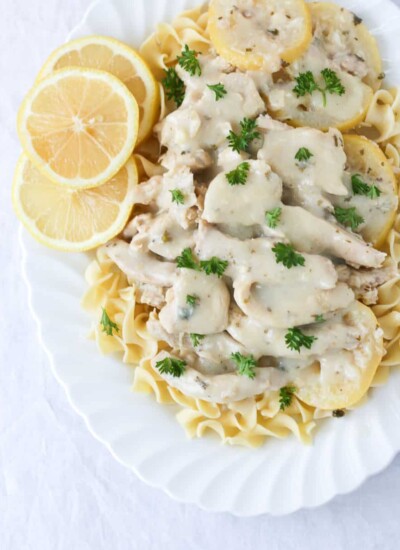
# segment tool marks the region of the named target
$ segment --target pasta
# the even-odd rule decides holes
[[[135,391],[153,394],[159,404],[176,404],[179,408],[177,419],[189,437],[201,437],[209,433],[215,433],[223,442],[254,447],[261,446],[269,437],[282,438],[292,434],[304,443],[311,443],[316,421],[331,415],[330,411],[325,411],[306,405],[295,397],[288,408],[282,412],[279,401],[279,392],[271,392],[225,405],[216,404],[189,397],[167,383],[151,366],[151,359],[168,346],[153,339],[146,328],[148,319],[157,319],[157,312],[150,307],[136,302],[136,288],[103,251],[99,250],[86,273],[89,289],[83,301],[84,307],[96,313],[97,322],[93,328],[91,335],[103,353],[120,353],[125,363],[135,365],[133,387]],[[162,23],[157,30],[142,46],[141,53],[158,79],[162,79],[165,70],[174,63],[184,44],[197,51],[204,52],[210,48],[210,42],[207,30],[207,6],[181,14],[172,24]],[[381,147],[397,172],[400,168],[400,88],[376,91],[361,128],[373,129],[376,141]],[[383,331],[386,353],[372,383],[373,387],[385,383],[389,375],[390,369],[400,364],[400,275],[379,288],[379,302],[373,309]],[[161,173],[163,169],[156,164],[158,143],[153,142],[142,147],[135,157],[142,180]],[[396,266],[400,261],[400,214],[388,236],[384,248]],[[110,317],[121,329],[110,336],[103,333],[98,322],[101,308],[106,308]],[[162,119],[168,111],[168,106],[163,95]]]

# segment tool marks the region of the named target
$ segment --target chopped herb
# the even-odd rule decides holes
[[[385,79],[385,75],[386,76],[384,72],[381,72],[377,77],[378,80],[382,80]]]
[[[336,418],[341,418],[345,416],[345,411],[341,409],[337,409],[332,412],[332,416]]]
[[[372,185],[369,190],[367,196],[372,199],[379,198],[381,194],[381,192],[379,188],[377,186],[373,185]]]
[[[322,323],[326,321],[324,317],[322,316],[324,315],[318,314],[320,315],[316,315],[314,316],[315,320],[315,323]]]
[[[205,335],[195,334],[197,333],[191,333],[190,336],[190,338],[194,347],[197,347],[200,343],[205,337]]]
[[[237,168],[226,174],[226,178],[230,185],[244,185],[247,180],[250,168],[250,164],[247,162],[242,162]]]
[[[345,89],[336,73],[327,67],[320,72],[325,84],[324,89],[316,82],[313,74],[310,70],[304,73],[300,73],[295,79],[297,84],[293,89],[293,91],[298,97],[302,97],[307,94],[311,94],[315,91],[320,91],[323,96],[323,105],[326,106],[327,102],[327,93],[341,95],[345,94]]]
[[[109,337],[113,335],[113,331],[119,332],[119,328],[117,324],[111,321],[111,320],[105,308],[102,308],[102,316],[100,322],[102,326],[102,332],[106,333]]]
[[[215,93],[215,98],[218,102],[221,98],[222,100],[226,94],[227,96],[227,91],[225,87],[222,83],[217,84],[213,85],[208,85],[208,88]]]
[[[360,224],[364,223],[364,218],[358,214],[355,207],[347,208],[335,207],[334,211],[334,215],[338,222],[345,226],[349,227],[353,230],[356,230]]]
[[[312,345],[317,338],[313,336],[309,336],[303,333],[300,329],[296,327],[297,328],[290,328],[285,336],[285,342],[288,349],[296,351],[300,353],[301,346],[307,349],[311,349]]]
[[[354,194],[360,195],[364,195],[372,199],[378,198],[381,194],[381,192],[377,186],[373,185],[369,185],[362,180],[360,174],[355,174],[351,176],[352,190]]]
[[[235,363],[237,367],[239,375],[246,376],[251,379],[254,379],[256,375],[255,369],[257,365],[257,363],[253,355],[243,355],[239,352],[231,353],[231,358]]]
[[[214,274],[221,278],[228,266],[228,261],[222,260],[215,256],[210,259],[211,260],[201,261],[200,266],[203,271],[208,275]]]
[[[276,228],[280,220],[282,212],[282,207],[278,207],[266,212],[265,215],[266,222],[269,227],[273,229]]]
[[[177,266],[179,268],[193,269],[198,271],[201,269],[200,268],[196,260],[193,255],[193,252],[191,248],[185,248],[182,252],[180,256],[178,256],[176,260]]]
[[[369,185],[362,180],[359,174],[355,174],[351,176],[351,180],[352,190],[354,194],[362,195],[366,195],[369,191]]]
[[[192,76],[201,76],[202,70],[199,62],[197,58],[198,52],[189,49],[188,45],[186,44],[183,51],[181,56],[177,57],[178,62],[181,67],[185,70]]]
[[[321,71],[321,74],[324,80],[326,87],[322,93],[327,92],[331,94],[336,94],[340,96],[345,93],[345,88],[341,82],[339,78],[335,72],[328,68],[326,68]],[[324,104],[326,106],[326,98]]]
[[[310,71],[306,71],[308,72],[300,73],[295,79],[297,84],[293,90],[297,97],[302,97],[307,94],[311,94],[318,89],[318,85],[315,81],[313,73]]]
[[[276,261],[278,263],[282,263],[285,267],[289,269],[293,267],[305,265],[305,258],[300,254],[296,252],[293,246],[283,243],[277,243],[272,249],[275,255]]]
[[[276,29],[269,29],[266,31],[274,36],[278,36],[279,34],[279,30],[275,28]]]
[[[355,26],[356,26],[362,23],[363,20],[360,17],[353,13],[353,21]]]
[[[183,102],[185,95],[186,88],[184,82],[181,80],[176,71],[175,68],[170,68],[165,71],[166,75],[162,81],[164,87],[166,91],[167,99],[175,101],[178,108]]]
[[[300,162],[306,162],[313,156],[314,156],[307,148],[303,147],[296,152],[295,159]]]
[[[161,374],[168,374],[174,377],[179,377],[183,375],[185,371],[186,367],[186,363],[184,361],[171,357],[165,357],[164,359],[156,363],[156,367]]]
[[[284,411],[287,408],[291,405],[294,393],[295,393],[296,389],[294,386],[284,386],[286,387],[282,387],[279,391],[279,396],[280,410]]]
[[[234,151],[239,153],[243,151],[247,152],[252,141],[261,137],[260,132],[256,130],[257,126],[256,121],[248,118],[244,118],[240,123],[241,130],[240,134],[237,134],[231,130],[227,138],[230,146]]]
[[[184,195],[181,190],[177,189],[172,189],[174,190],[170,190],[170,192],[172,196],[172,202],[174,202],[178,204],[184,204]]]
[[[200,299],[199,298],[197,295],[187,295],[186,298],[186,303],[191,306],[195,307],[198,303]]]

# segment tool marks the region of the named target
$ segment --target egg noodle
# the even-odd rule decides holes
[[[84,307],[96,313],[97,321],[91,332],[101,351],[106,354],[118,352],[122,356],[124,363],[135,365],[133,387],[135,391],[153,394],[158,402],[164,404],[174,404],[178,406],[177,418],[189,437],[202,437],[208,432],[215,432],[224,442],[255,447],[260,445],[269,437],[283,438],[293,434],[304,443],[309,443],[317,420],[332,415],[331,411],[320,410],[304,404],[294,396],[291,405],[283,411],[280,407],[279,391],[269,391],[261,395],[225,405],[217,404],[189,397],[167,383],[151,366],[151,361],[160,351],[169,349],[167,345],[154,339],[145,328],[148,320],[157,318],[157,311],[149,306],[138,303],[135,298],[135,287],[129,284],[126,276],[108,256],[103,249],[99,249],[96,257],[87,269],[86,277],[90,287],[83,300]],[[160,83],[165,70],[174,62],[186,43],[191,49],[205,53],[210,47],[210,40],[207,32],[208,14],[206,5],[197,9],[183,13],[171,24],[163,23],[158,26],[157,30],[142,46],[140,52]],[[400,171],[400,89],[382,90],[376,92],[366,115],[363,125],[374,133],[374,139],[384,151],[397,175]],[[384,333],[385,355],[376,373],[372,386],[383,384],[387,379],[391,367],[400,365],[400,275],[379,287],[379,302],[372,308]],[[154,140],[140,148],[135,156],[141,181],[163,172],[156,163],[159,144]],[[400,260],[400,216],[399,214],[383,248],[397,265]],[[102,307],[120,328],[110,336],[103,332],[98,322]],[[167,106],[163,100],[161,119],[167,114]]]

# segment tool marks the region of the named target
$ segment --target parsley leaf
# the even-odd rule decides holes
[[[279,223],[282,212],[282,208],[278,207],[266,212],[265,215],[266,222],[269,227],[273,229],[277,227],[278,223]]]
[[[201,76],[202,70],[199,62],[197,58],[198,52],[189,49],[188,45],[186,44],[182,52],[181,56],[177,56],[177,60],[180,66],[184,69],[192,76]]]
[[[381,192],[379,188],[377,186],[373,185],[371,185],[369,190],[367,194],[368,197],[372,199],[379,198],[381,194]]]
[[[327,106],[327,93],[341,95],[345,94],[345,88],[336,73],[329,68],[325,68],[320,72],[325,84],[324,88],[317,83],[313,74],[311,71],[300,73],[295,79],[297,83],[293,90],[297,97],[302,97],[307,94],[311,94],[315,91],[320,91],[323,96],[323,105]]]
[[[310,71],[306,71],[308,72],[300,73],[295,79],[297,83],[293,90],[297,97],[302,97],[308,94],[312,94],[314,91],[320,89],[315,81],[313,73]]]
[[[322,323],[326,321],[322,314],[318,314],[320,315],[315,315],[314,317],[315,319],[315,323]]]
[[[235,363],[237,367],[239,375],[246,376],[251,379],[255,379],[256,375],[255,369],[257,365],[257,363],[253,355],[243,355],[239,352],[231,353],[231,358]]]
[[[250,164],[247,162],[242,162],[237,168],[226,174],[226,178],[230,185],[244,185],[247,180],[250,168]]]
[[[336,73],[332,70],[328,68],[324,68],[321,72],[323,78],[326,86],[325,91],[331,94],[336,94],[340,96],[345,93],[345,88]],[[326,100],[325,103],[326,105]]]
[[[201,269],[208,275],[214,274],[221,278],[228,266],[228,261],[222,260],[214,256],[209,260],[201,261],[200,264]]]
[[[347,208],[335,207],[334,211],[334,215],[338,222],[345,226],[349,227],[353,230],[355,230],[364,222],[364,218],[358,214],[355,207]]]
[[[200,299],[199,298],[197,295],[187,295],[186,298],[186,303],[191,306],[194,307],[197,305]]]
[[[306,162],[313,156],[314,156],[307,148],[303,147],[296,152],[295,159],[300,162]]]
[[[256,121],[248,118],[244,118],[240,123],[240,127],[241,129],[240,134],[237,134],[231,130],[227,138],[230,146],[234,151],[239,153],[243,151],[247,152],[251,142],[256,139],[259,139],[261,136],[260,132],[256,130],[257,126]]]
[[[199,271],[200,271],[200,268],[196,260],[193,255],[193,252],[191,248],[185,248],[182,252],[180,256],[178,256],[176,260],[177,266],[179,268],[193,269]]]
[[[291,350],[296,351],[300,353],[300,348],[304,347],[307,349],[311,349],[312,345],[317,338],[313,336],[309,336],[305,334],[298,328],[290,328],[285,336],[285,342],[287,347]]]
[[[156,367],[161,374],[168,374],[174,377],[179,377],[183,375],[186,369],[186,364],[184,361],[171,357],[165,357],[164,359],[156,363]]]
[[[166,95],[169,100],[174,100],[178,108],[183,102],[185,95],[186,88],[184,82],[181,80],[176,71],[175,68],[170,68],[164,72],[166,75],[162,81],[162,83],[166,91]]]
[[[296,389],[294,386],[284,386],[286,387],[282,387],[279,391],[279,396],[280,410],[284,411],[285,409],[291,405],[294,393],[295,393]]]
[[[205,337],[205,335],[195,334],[197,333],[191,333],[190,336],[190,338],[194,347],[197,347],[200,343]]]
[[[282,263],[285,267],[289,269],[293,267],[305,265],[305,258],[300,254],[296,252],[293,246],[283,243],[277,243],[272,249],[275,255],[276,261],[278,263]]]
[[[217,84],[213,85],[208,85],[208,88],[215,93],[215,98],[218,102],[221,98],[222,100],[226,94],[227,96],[227,91],[225,87],[222,83]]]
[[[170,190],[170,192],[172,196],[172,202],[174,202],[178,204],[184,204],[184,195],[181,190],[177,189],[172,189],[174,190]]]
[[[106,333],[109,336],[113,336],[113,331],[119,332],[119,329],[117,324],[111,321],[111,320],[105,309],[106,308],[102,308],[102,316],[100,322],[102,326],[102,332]]]
[[[352,190],[354,194],[360,195],[364,195],[372,199],[377,198],[381,195],[381,191],[377,186],[373,185],[371,186],[364,182],[359,174],[355,174],[351,176]]]

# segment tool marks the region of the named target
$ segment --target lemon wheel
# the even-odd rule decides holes
[[[55,182],[77,188],[93,187],[109,181],[121,168],[131,155],[137,141],[139,121],[139,112],[137,102],[126,86],[111,74],[101,71],[78,68],[57,71],[35,84],[25,99],[18,115],[18,132],[25,151],[31,160],[44,175]]]
[[[12,192],[14,208],[18,217],[34,238],[44,245],[64,251],[77,252],[96,248],[114,237],[122,230],[130,215],[133,205],[133,193],[138,181],[138,176],[135,162],[132,158],[110,181],[96,188],[78,190],[55,184],[43,175],[30,161],[26,155],[22,155],[16,169]]]
[[[137,52],[118,40],[101,36],[90,36],[69,42],[56,50],[47,60],[38,75],[38,79],[44,78],[56,70],[72,67],[79,67],[96,69],[106,71],[114,75],[126,85],[137,101],[139,107],[140,119],[139,131],[137,143],[143,142],[150,134],[159,116],[160,106],[160,99],[159,88],[147,64]]]

